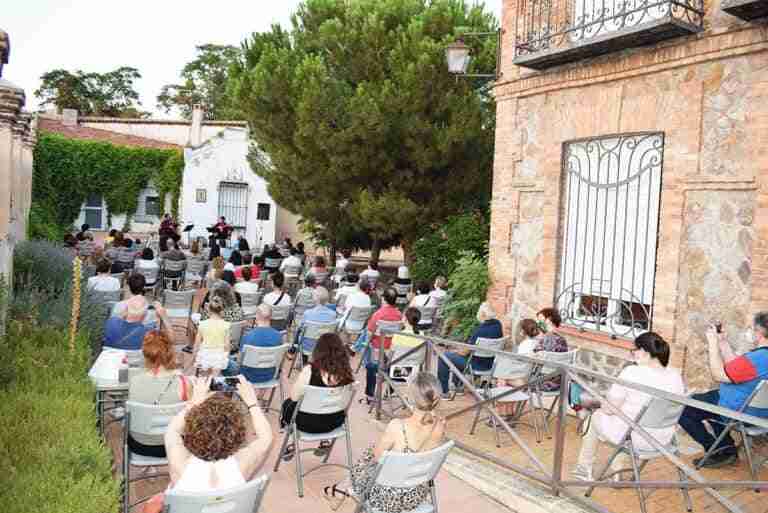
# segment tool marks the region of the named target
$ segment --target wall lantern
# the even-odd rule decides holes
[[[448,45],[445,50],[448,72],[458,77],[475,78],[481,78],[493,80],[498,80],[501,76],[501,46],[503,30],[499,28],[497,31],[489,32],[471,32],[463,33],[455,42]],[[496,68],[494,74],[467,74],[468,67],[472,59],[471,48],[464,41],[465,36],[480,37],[497,37],[497,51]]]

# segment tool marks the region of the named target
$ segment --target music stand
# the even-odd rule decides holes
[[[195,225],[193,224],[189,224],[184,227],[183,232],[187,233],[187,247],[191,247],[190,240],[190,233],[192,229],[193,229]]]

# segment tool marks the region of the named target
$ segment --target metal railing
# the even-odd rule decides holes
[[[608,401],[605,393],[601,393],[591,381],[614,384],[680,405],[693,407],[754,426],[768,429],[768,419],[753,416],[644,385],[615,378],[584,368],[511,352],[486,349],[484,351],[500,356],[555,370],[545,375],[539,372],[529,384],[511,387],[503,393],[486,398],[473,384],[463,370],[458,369],[445,354],[448,350],[439,344],[459,349],[476,350],[476,346],[432,336],[406,334],[423,342],[390,362],[385,359],[385,351],[379,351],[375,411],[376,420],[380,420],[384,414],[391,416],[383,407],[383,390],[387,385],[407,409],[411,409],[407,399],[398,393],[398,385],[388,376],[388,368],[420,350],[426,351],[425,370],[429,372],[433,363],[441,361],[447,365],[451,377],[458,379],[476,402],[445,415],[446,421],[471,412],[476,413],[483,410],[493,418],[498,426],[509,435],[534,466],[535,470],[501,459],[495,455],[472,447],[456,440],[456,446],[472,454],[548,487],[553,494],[567,497],[599,513],[613,513],[603,506],[579,493],[579,489],[603,488],[618,489],[630,488],[642,490],[653,489],[702,489],[731,513],[745,513],[744,509],[720,493],[720,489],[768,490],[768,481],[747,481],[709,480],[658,441],[636,421]],[[564,479],[564,457],[569,387],[572,382],[581,385],[583,389],[625,423],[649,445],[684,475],[686,480],[678,481],[667,480],[589,481]],[[555,430],[553,434],[555,446],[552,466],[545,464],[515,430],[494,408],[495,402],[501,398],[519,391],[533,384],[551,379],[559,375],[561,380]]]

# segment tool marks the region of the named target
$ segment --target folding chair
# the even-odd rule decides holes
[[[333,321],[326,323],[307,321],[303,323],[297,338],[298,342],[296,349],[295,364],[289,371],[289,378],[294,367],[299,371],[302,367],[302,360],[301,355],[309,359],[311,356],[317,340],[324,334],[331,333],[335,333],[337,329],[337,323]],[[305,339],[313,342],[311,347],[304,348],[304,341]]]
[[[476,349],[472,349],[469,358],[465,367],[465,373],[474,381],[479,378],[482,389],[485,390],[490,386],[490,380],[493,371],[493,367],[487,370],[481,370],[473,367],[473,361],[477,358],[495,358],[497,354],[491,351],[498,351],[502,350],[509,339],[504,337],[495,339],[478,337],[475,344]]]
[[[230,322],[230,354],[238,351],[240,347],[240,343],[247,321],[243,320],[243,321]]]
[[[630,469],[622,469],[609,473],[612,462],[621,453],[627,454],[631,459],[633,476],[635,481],[640,481],[640,474],[649,461],[665,457],[664,453],[653,448],[640,450],[634,447],[632,436],[633,428],[629,425],[619,444],[613,444],[606,440],[600,440],[614,447],[614,451],[598,473],[594,481],[600,481],[613,475]],[[648,402],[633,420],[639,426],[646,430],[663,429],[677,426],[680,417],[684,409],[684,405],[653,397]],[[647,513],[646,502],[653,490],[645,491],[637,486],[636,491],[639,498],[642,513]],[[664,449],[675,455],[679,455],[679,449],[676,434]],[[691,512],[693,508],[688,489],[681,486],[681,493],[686,504],[686,511]],[[677,467],[679,482],[686,482],[687,478],[685,473]],[[595,486],[586,489],[585,496],[589,498]]]
[[[243,313],[243,319],[247,321],[251,322],[255,321],[257,308],[259,304],[260,296],[258,293],[240,293],[241,301],[241,306]]]
[[[162,273],[163,279],[162,277],[163,289],[169,289],[178,290],[182,288],[182,285],[185,280],[185,271],[187,263],[185,260],[169,260],[165,259],[163,265]],[[180,273],[175,277],[170,277],[165,274],[169,272]]]
[[[283,259],[281,258],[275,258],[267,257],[264,262],[265,268],[270,269],[279,269]]]
[[[361,497],[354,497],[358,504],[355,513],[378,513],[367,503],[374,486],[401,488],[414,488],[421,485],[427,485],[430,489],[430,502],[425,502],[412,511],[416,513],[439,513],[435,481],[437,476],[454,445],[454,441],[448,441],[442,445],[429,451],[413,453],[404,453],[388,451],[384,453],[374,472],[374,478],[370,480],[368,488],[364,490]]]
[[[534,428],[537,444],[542,441],[539,422],[544,423],[543,413],[530,405],[531,397],[531,388],[528,384],[532,375],[533,365],[506,355],[496,355],[491,373],[491,380],[525,380],[526,386],[518,392],[511,392],[516,387],[510,386],[503,386],[489,387],[482,390],[485,399],[493,398],[491,406],[495,408],[498,403],[523,402],[514,415],[514,424],[527,424],[519,421],[523,414],[526,404],[529,405],[533,419],[529,425]],[[490,419],[493,428],[497,447],[501,447],[499,426],[495,417],[491,415]],[[481,410],[477,409],[470,433],[474,435],[478,423],[481,419]]]
[[[300,294],[297,297],[292,309],[291,319],[294,326],[299,326],[303,318],[304,312],[316,306],[314,297],[310,295]]]
[[[125,427],[123,431],[123,483],[122,487],[123,513],[128,513],[130,508],[147,501],[152,497],[144,498],[131,505],[130,501],[130,483],[167,475],[167,473],[160,473],[144,474],[137,478],[131,478],[130,471],[132,467],[142,467],[146,469],[168,465],[168,459],[143,456],[133,453],[128,446],[128,435],[160,436],[164,435],[172,419],[187,406],[185,402],[169,405],[153,405],[140,403],[128,400],[125,404]]]
[[[552,403],[548,409],[546,414],[545,431],[549,437],[550,434],[549,425],[549,420],[553,413],[555,408],[559,401],[560,393],[559,388],[555,390],[549,391],[543,390],[540,383],[536,383],[532,388],[533,401],[532,406],[540,408],[544,408],[543,398],[553,398]],[[532,356],[556,363],[574,366],[579,349],[576,348],[566,352],[553,352],[541,351]],[[545,364],[535,366],[532,374],[532,378],[548,374],[555,372],[556,368]]]
[[[250,345],[245,345],[241,354],[241,360],[240,364],[241,368],[258,369],[274,369],[274,376],[270,381],[251,383],[254,388],[259,389],[271,389],[268,400],[262,403],[262,407],[265,412],[269,410],[275,393],[275,389],[279,389],[280,399],[281,406],[285,397],[281,377],[283,360],[291,345],[284,344],[274,347],[258,347]]]
[[[296,406],[290,425],[286,427],[284,439],[274,467],[274,472],[277,472],[290,442],[295,445],[294,456],[296,467],[297,490],[299,498],[304,496],[303,478],[310,473],[320,468],[328,466],[335,466],[350,469],[353,463],[348,411],[355,394],[355,388],[352,384],[341,387],[318,387],[306,385],[303,396]],[[295,420],[299,412],[312,415],[327,415],[344,412],[345,418],[343,425],[327,433],[313,434],[300,431]],[[327,450],[321,464],[314,467],[304,472],[302,467],[301,454],[315,449],[300,449],[299,443],[303,442],[308,443],[324,441],[331,440],[331,445]],[[329,464],[328,460],[338,438],[345,438],[346,448],[347,465]]]
[[[301,266],[286,265],[283,273],[286,279],[298,279],[301,274],[302,270]]]
[[[419,329],[425,331],[431,331],[434,326],[434,320],[437,309],[436,307],[424,306],[417,306],[417,308],[421,314],[419,324]]]
[[[402,310],[407,306],[409,299],[408,297],[411,293],[413,289],[413,284],[404,284],[394,283],[393,286],[397,292],[398,297],[397,298],[396,305]]]
[[[282,305],[274,306],[270,305],[272,310],[271,327],[279,331],[284,335],[286,334],[288,328],[291,309],[291,305]]]
[[[191,319],[192,308],[195,292],[194,290],[180,291],[175,291],[166,289],[163,293],[163,305],[167,311],[167,314],[173,327],[173,319],[183,319],[184,323],[183,327],[187,336],[189,336],[190,332],[189,324]]]
[[[143,275],[145,279],[145,283],[144,292],[152,292],[153,296],[156,296],[157,289],[159,284],[159,267],[154,267],[150,268],[136,267],[134,271],[136,273]]]
[[[315,274],[314,273],[316,286],[324,286],[324,288],[327,284],[327,281],[329,277],[330,276],[328,272],[319,272]]]
[[[121,273],[115,273],[111,274],[112,277],[118,279],[120,282],[120,286],[121,290],[124,288],[125,284],[126,276],[124,272],[119,272]]]
[[[186,270],[184,275],[185,285],[190,284],[197,284],[198,287],[201,286],[204,278],[207,265],[206,261],[199,258],[191,258],[187,260]]]
[[[737,420],[729,419],[718,422],[710,419],[708,422],[715,422],[725,427],[712,445],[701,459],[696,466],[697,469],[702,467],[705,462],[715,453],[720,451],[723,448],[718,448],[719,444],[730,431],[736,430],[741,434],[744,452],[747,459],[752,480],[757,480],[757,474],[759,469],[766,460],[765,458],[755,463],[752,449],[752,438],[768,434],[768,429],[750,425]],[[768,381],[762,380],[744,402],[737,412],[745,413],[748,408],[755,408],[768,409]]]
[[[238,487],[208,492],[186,492],[171,490],[166,493],[164,499],[164,513],[209,513],[213,512],[242,513],[258,513],[271,477],[265,474]]]
[[[121,300],[122,290],[112,291],[98,291],[92,290],[88,292],[88,297],[92,304],[103,306],[106,310],[106,316],[109,317],[115,305]]]
[[[376,331],[374,335],[380,338],[389,339],[396,333],[403,329],[403,325],[402,321],[389,321],[379,320],[376,324]],[[363,364],[367,361],[373,361],[378,362],[378,354],[373,351],[370,341],[365,347],[357,367],[355,373],[359,372]],[[381,346],[384,347],[388,345],[382,342]]]
[[[388,374],[393,383],[386,383],[388,386],[384,389],[382,397],[386,400],[394,396],[400,398],[401,396],[397,394],[392,394],[392,388],[400,389],[407,387],[407,381],[409,377],[420,370],[424,365],[426,358],[426,343],[423,343],[419,349],[414,352],[403,357],[407,353],[416,347],[394,347],[389,358],[389,365]],[[406,408],[405,404],[397,408],[393,408],[392,413],[401,408]],[[402,358],[399,362],[397,358]]]
[[[372,307],[352,307],[343,316],[339,330],[347,334],[351,337],[358,337],[362,331],[366,329],[366,323],[372,312]]]

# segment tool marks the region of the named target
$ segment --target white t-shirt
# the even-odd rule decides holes
[[[280,266],[280,270],[284,270],[288,267],[295,267],[302,268],[302,262],[300,258],[294,255],[284,258]]]
[[[348,265],[349,265],[350,261],[343,257],[340,258],[336,260],[336,272],[338,273],[339,269],[345,270]]]
[[[371,299],[369,295],[364,293],[357,289],[356,291],[346,296],[344,306],[346,311],[347,310],[352,307],[371,307]]]
[[[287,306],[291,305],[291,299],[290,295],[286,291],[284,294],[281,292],[276,290],[265,295],[263,299],[263,303],[272,306]],[[282,298],[276,305],[277,299],[283,294]]]
[[[250,281],[243,281],[235,283],[234,287],[235,291],[241,294],[254,294],[258,292],[259,286],[258,282]]]
[[[410,306],[417,307],[436,307],[437,305],[434,297],[429,294],[420,294],[415,296],[414,296],[410,303]]]
[[[149,269],[159,269],[159,264],[158,266],[157,260],[146,260],[142,258],[138,258],[134,264],[136,268]]]
[[[354,284],[353,285],[349,285],[341,288],[337,290],[336,295],[336,299],[335,299],[337,303],[340,301],[342,296],[349,296],[359,291],[358,285]],[[345,303],[346,305],[346,298]]]
[[[517,351],[518,354],[527,355],[532,354],[539,341],[537,338],[529,338],[524,339],[518,346]]]
[[[120,284],[120,280],[108,275],[105,276],[101,275],[97,275],[88,279],[87,289],[99,292],[112,292],[121,290]]]
[[[360,273],[360,277],[362,278],[364,277],[370,280],[378,280],[380,276],[380,272],[378,270],[374,270],[369,268]]]
[[[666,367],[659,368],[646,366],[632,365],[623,369],[618,378],[627,381],[647,385],[667,392],[681,395],[685,395],[685,389],[679,369]],[[634,419],[649,400],[650,396],[642,392],[619,385],[613,384],[608,393],[608,400],[615,404],[622,404],[621,409],[629,418]],[[592,419],[602,438],[614,443],[619,443],[627,428],[627,424],[617,416],[607,415],[599,409],[594,415]],[[668,428],[658,429],[647,429],[648,433],[663,445],[669,444],[675,432],[676,425]],[[653,447],[648,443],[637,433],[633,433],[632,437],[633,443],[638,450],[649,450]]]

